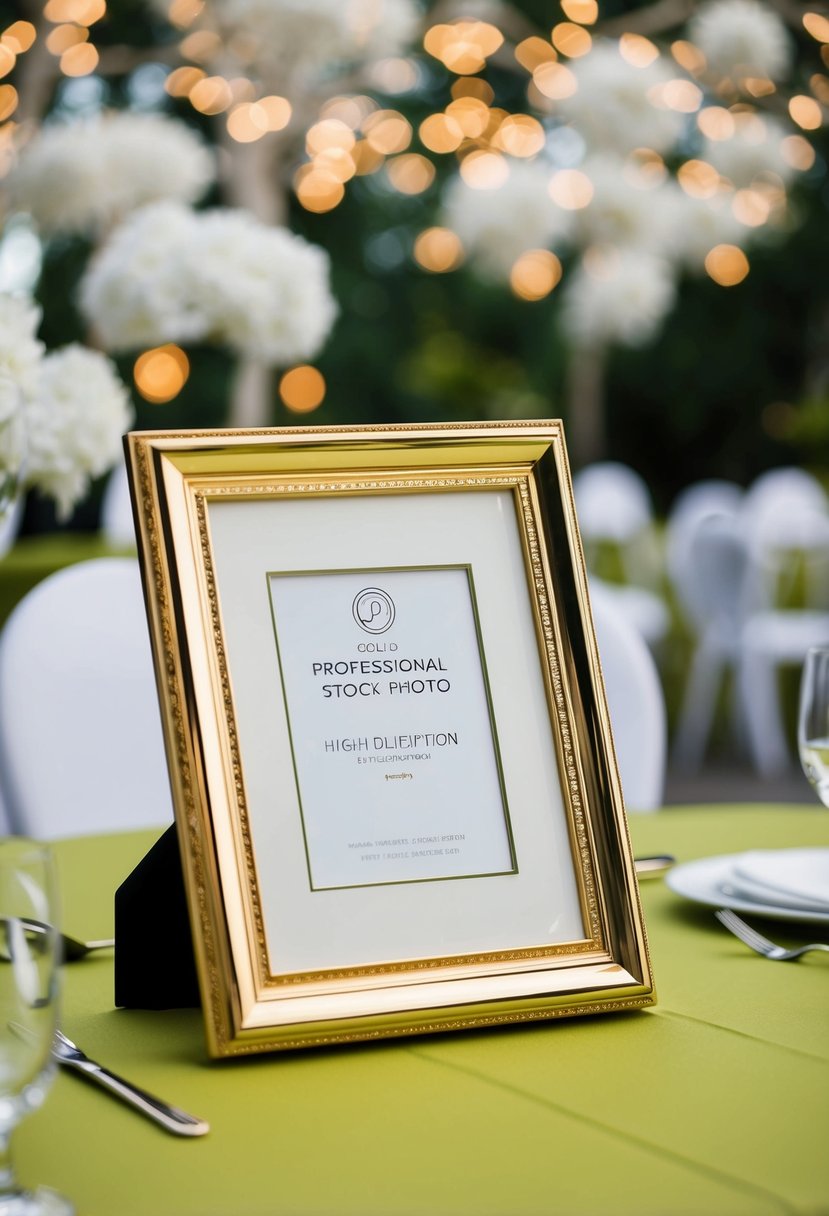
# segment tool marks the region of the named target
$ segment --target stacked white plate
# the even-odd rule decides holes
[[[780,850],[754,850],[732,855],[706,858],[676,866],[666,876],[667,885],[678,894],[700,903],[786,920],[829,924],[829,848],[793,848]]]

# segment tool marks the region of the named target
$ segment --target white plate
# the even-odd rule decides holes
[[[750,913],[780,920],[805,923],[829,924],[829,913],[822,913],[762,903],[739,897],[732,892],[726,892],[736,864],[744,854],[735,854],[705,858],[675,866],[665,877],[666,884],[676,893],[696,902],[715,907],[726,907],[736,911]]]

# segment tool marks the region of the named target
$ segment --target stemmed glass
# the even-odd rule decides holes
[[[8,1150],[11,1134],[18,1122],[43,1102],[53,1075],[51,1048],[56,1027],[59,968],[59,940],[55,925],[55,891],[51,856],[47,847],[22,838],[0,838],[0,1216],[72,1216],[73,1206],[52,1190],[25,1191],[17,1186]]]
[[[801,763],[805,774],[824,806],[829,807],[829,646],[811,648],[808,652],[804,663],[801,680],[798,725],[798,746]]]

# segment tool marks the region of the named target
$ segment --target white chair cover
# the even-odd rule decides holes
[[[750,563],[748,547],[736,516],[711,514],[700,520],[689,546],[687,567],[682,584],[686,614],[698,632],[685,688],[673,745],[673,760],[679,766],[691,770],[698,768],[704,758],[719,693],[726,673],[735,669],[739,658],[741,635],[747,609],[747,591]],[[733,710],[738,730],[741,724],[740,704],[735,700]]]
[[[654,659],[640,634],[618,610],[613,598],[606,595],[601,587],[590,587],[593,615],[622,787],[627,808],[633,811],[653,811],[661,808],[664,789],[667,729],[664,698]]]
[[[66,567],[41,582],[17,605],[0,635],[0,784],[13,829],[40,838],[166,825],[172,821],[172,808],[149,639],[137,560],[126,558],[101,558]]]
[[[680,493],[673,505],[666,521],[665,548],[666,571],[681,611],[697,635],[707,626],[707,604],[701,603],[697,591],[697,575],[692,558],[692,549],[697,532],[705,520],[712,516],[736,517],[743,498],[743,490],[735,483],[723,480],[710,479],[693,484]]]
[[[658,564],[653,526],[653,509],[650,493],[644,480],[631,468],[619,462],[608,461],[592,464],[579,471],[573,478],[574,495],[581,534],[588,552],[596,542],[609,542],[617,547],[626,579],[632,584],[651,586],[656,576]]]
[[[105,539],[114,548],[125,548],[136,545],[135,528],[126,470],[124,463],[116,465],[109,478],[102,497],[100,527]]]

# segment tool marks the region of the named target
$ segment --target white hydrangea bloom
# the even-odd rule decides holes
[[[191,203],[201,197],[216,175],[213,155],[199,135],[179,121],[159,115],[122,112],[104,114],[68,123],[47,124],[25,147],[8,180],[13,205],[29,211],[44,232],[84,232],[108,227],[131,211],[153,200],[168,199]]]
[[[616,251],[603,259],[601,266],[579,267],[569,280],[562,301],[564,328],[571,339],[580,346],[590,348],[617,341],[630,346],[642,345],[652,338],[675,302],[676,287],[669,263],[663,259],[642,252]]]
[[[133,214],[112,236],[93,261],[81,284],[81,306],[107,350],[119,351],[171,341],[188,342],[206,339],[226,343],[239,352],[280,366],[315,355],[327,336],[338,310],[328,285],[329,261],[326,253],[284,229],[266,227],[247,212],[225,209],[196,213],[174,203],[155,204]]]
[[[36,382],[38,366],[45,347],[35,336],[40,323],[41,311],[30,299],[0,293],[0,373],[5,373],[23,393],[32,390]]]
[[[634,67],[620,56],[617,42],[602,41],[596,43],[590,53],[568,65],[576,77],[577,88],[573,95],[557,103],[557,112],[572,122],[591,148],[624,154],[640,146],[663,152],[673,146],[683,129],[684,117],[675,111],[653,104],[648,95],[677,75],[660,57],[644,68]]]
[[[553,202],[547,190],[551,170],[539,161],[511,164],[508,179],[497,189],[480,190],[468,186],[459,175],[452,178],[444,193],[442,222],[457,233],[466,251],[482,271],[496,279],[507,279],[511,268],[518,257],[528,250],[558,245],[566,242],[573,228],[573,213],[563,210]]]
[[[23,396],[19,385],[7,370],[0,368],[0,523],[2,523],[5,509],[14,496],[24,456],[24,429],[22,410]]]
[[[698,198],[692,197],[673,184],[669,189],[664,189],[660,212],[660,221],[670,237],[670,256],[693,273],[703,270],[705,257],[718,243],[741,244],[746,240],[746,228],[736,219],[731,208],[731,194],[719,194],[712,198]]]
[[[250,36],[251,51],[259,62],[267,64],[288,80],[329,70],[332,63],[348,63],[396,54],[412,41],[420,24],[421,11],[413,0],[295,0],[216,0],[214,11],[226,31]]]
[[[36,394],[25,405],[27,440],[27,479],[56,500],[59,518],[67,518],[73,507],[87,492],[91,478],[100,476],[113,466],[120,457],[122,436],[132,422],[132,413],[127,392],[110,360],[96,352],[76,344],[46,355],[41,364]]]
[[[792,51],[791,40],[781,19],[768,5],[755,0],[714,0],[702,7],[689,23],[688,38],[704,53],[709,72],[734,79],[749,77],[768,77],[777,81],[785,76],[790,66]]]
[[[169,341],[190,342],[201,340],[208,336],[208,322],[193,278],[192,249],[195,237],[196,217],[191,210],[176,203],[162,202],[140,209],[129,216],[91,261],[80,283],[80,302],[83,313],[95,328],[98,339],[106,350],[117,351],[149,346]]]
[[[589,158],[581,167],[595,189],[590,204],[575,214],[580,240],[585,244],[611,245],[621,248],[634,248],[669,254],[674,237],[671,226],[673,183],[669,181],[648,188],[636,183],[635,174],[619,159],[604,154]]]
[[[732,137],[726,140],[704,140],[700,150],[700,157],[711,164],[738,188],[749,186],[757,175],[772,172],[785,182],[791,179],[795,170],[783,157],[781,149],[782,141],[789,132],[780,122],[770,116],[748,115],[737,127]]]

